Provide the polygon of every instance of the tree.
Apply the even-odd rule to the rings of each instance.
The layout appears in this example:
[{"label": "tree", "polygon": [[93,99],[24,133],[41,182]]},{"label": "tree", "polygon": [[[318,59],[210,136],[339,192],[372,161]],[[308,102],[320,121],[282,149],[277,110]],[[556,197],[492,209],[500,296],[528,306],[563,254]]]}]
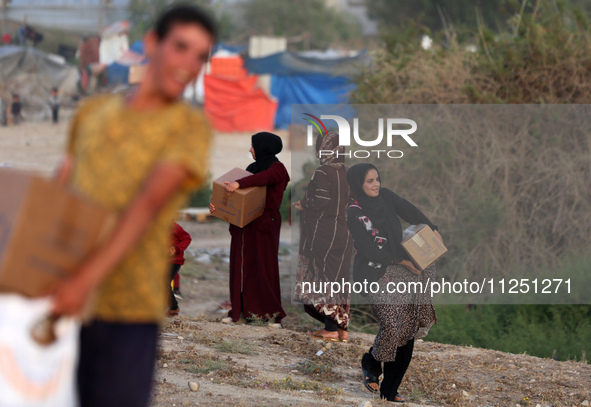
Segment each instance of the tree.
[{"label": "tree", "polygon": [[477,28],[476,9],[480,12],[483,17],[484,23],[490,27],[499,28],[505,25],[505,21],[519,11],[521,1],[515,0],[418,0],[411,1],[402,0],[366,0],[368,16],[378,22],[381,27],[385,29],[395,26],[402,26],[410,20],[417,21],[434,32],[444,29],[444,18],[447,24],[452,24],[457,27]]},{"label": "tree", "polygon": [[587,15],[591,15],[591,5],[589,1],[587,0],[570,0],[571,6],[575,9],[580,9],[584,11]]},{"label": "tree", "polygon": [[295,37],[300,37],[312,48],[325,48],[336,43],[350,41],[361,37],[361,28],[358,22],[348,14],[326,6],[325,2],[321,0],[292,0],[288,1],[266,0],[252,0],[243,5],[244,16],[243,29],[245,35],[261,35]]},{"label": "tree", "polygon": [[459,31],[477,29],[478,25],[477,11],[482,18],[483,25],[494,31],[503,31],[510,27],[512,22],[521,11],[527,12],[539,7],[549,6],[560,12],[566,9],[582,9],[587,15],[591,15],[591,3],[587,0],[557,0],[552,2],[531,0],[415,0],[411,1],[403,0],[366,0],[368,17],[378,22],[382,29],[387,30],[393,27],[399,28],[411,20],[427,27],[432,31],[438,32],[444,29],[444,18],[447,25],[452,24]]}]

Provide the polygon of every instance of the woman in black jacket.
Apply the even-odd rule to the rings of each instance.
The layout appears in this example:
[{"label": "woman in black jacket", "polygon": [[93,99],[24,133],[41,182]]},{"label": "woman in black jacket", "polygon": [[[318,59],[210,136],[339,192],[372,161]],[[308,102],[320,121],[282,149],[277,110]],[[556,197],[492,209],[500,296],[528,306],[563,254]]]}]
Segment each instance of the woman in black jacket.
[{"label": "woman in black jacket", "polygon": [[[415,339],[425,336],[430,328],[437,320],[428,289],[416,289],[421,284],[427,288],[429,279],[434,280],[435,266],[430,266],[422,272],[415,267],[401,247],[402,229],[399,217],[411,224],[428,224],[441,240],[437,229],[423,213],[412,204],[389,189],[382,188],[377,167],[363,163],[350,168],[347,177],[349,185],[356,196],[356,202],[348,207],[347,223],[354,240],[355,255],[354,262],[354,278],[356,282],[367,281],[367,287],[372,287],[367,296],[380,326],[372,348],[361,358],[365,386],[372,392],[379,392],[382,398],[395,402],[405,402],[397,391],[411,360]],[[378,378],[383,371],[384,376],[380,387]]]}]

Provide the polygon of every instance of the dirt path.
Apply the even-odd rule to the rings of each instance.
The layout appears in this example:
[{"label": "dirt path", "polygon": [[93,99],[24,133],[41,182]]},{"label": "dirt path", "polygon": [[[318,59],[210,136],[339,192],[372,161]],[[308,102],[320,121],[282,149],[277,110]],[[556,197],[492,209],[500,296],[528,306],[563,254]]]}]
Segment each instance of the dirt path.
[{"label": "dirt path", "polygon": [[[56,125],[49,123],[23,123],[17,126],[0,127],[0,166],[8,166],[40,172],[49,177],[58,165],[63,154],[67,138],[70,112],[64,112],[60,118],[60,123]],[[214,133],[211,158],[211,168],[212,180],[217,178],[235,167],[244,168],[252,161],[249,151],[251,142],[250,137],[252,133]],[[283,131],[277,131],[284,141],[284,151],[277,156],[284,163],[287,169],[291,172],[291,156],[288,149],[287,133]]]}]

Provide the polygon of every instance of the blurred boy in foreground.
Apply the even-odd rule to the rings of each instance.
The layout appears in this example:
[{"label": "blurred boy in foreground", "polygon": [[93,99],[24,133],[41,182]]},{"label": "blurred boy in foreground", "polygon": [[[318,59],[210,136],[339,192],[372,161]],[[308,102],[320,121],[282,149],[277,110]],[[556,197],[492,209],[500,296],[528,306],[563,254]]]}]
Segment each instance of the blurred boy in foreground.
[{"label": "blurred boy in foreground", "polygon": [[80,313],[91,293],[96,287],[96,302],[92,306],[92,321],[82,328],[78,374],[78,387],[81,407],[143,407],[148,405],[156,353],[157,329],[165,313],[170,282],[168,248],[172,221],[189,192],[207,180],[210,134],[203,115],[178,100],[186,86],[196,78],[208,58],[216,33],[213,21],[201,11],[191,6],[182,5],[171,7],[161,15],[154,28],[144,36],[146,54],[149,60],[142,82],[131,96],[107,95],[95,97],[84,104],[73,118],[66,156],[58,173],[58,179],[121,215],[111,236],[86,262],[75,276],[59,285],[54,294],[54,314],[71,315]]}]

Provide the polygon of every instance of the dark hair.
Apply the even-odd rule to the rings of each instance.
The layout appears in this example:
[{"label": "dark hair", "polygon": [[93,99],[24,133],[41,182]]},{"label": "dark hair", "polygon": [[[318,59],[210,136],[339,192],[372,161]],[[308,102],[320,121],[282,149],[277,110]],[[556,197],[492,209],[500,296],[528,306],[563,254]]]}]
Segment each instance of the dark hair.
[{"label": "dark hair", "polygon": [[180,3],[172,6],[166,9],[158,18],[154,26],[154,30],[159,41],[163,40],[167,36],[171,29],[176,24],[194,24],[199,25],[204,28],[207,32],[211,34],[215,41],[217,37],[217,29],[216,24],[211,16],[201,9],[191,5]]}]

